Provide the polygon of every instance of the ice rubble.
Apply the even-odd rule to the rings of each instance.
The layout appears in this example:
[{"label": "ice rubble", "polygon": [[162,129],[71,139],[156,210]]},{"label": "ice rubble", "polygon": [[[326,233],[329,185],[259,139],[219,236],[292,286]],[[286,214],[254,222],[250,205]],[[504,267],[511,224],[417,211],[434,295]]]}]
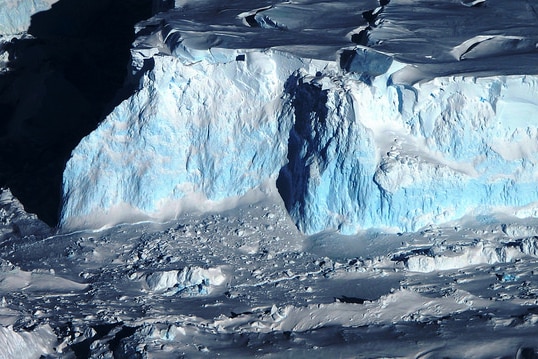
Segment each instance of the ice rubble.
[{"label": "ice rubble", "polygon": [[[140,79],[139,90],[121,104],[74,150],[64,172],[64,202],[60,223],[65,228],[95,227],[131,220],[172,218],[194,205],[206,211],[217,204],[230,205],[250,191],[276,183],[294,222],[306,234],[335,229],[348,235],[365,228],[387,228],[409,232],[426,225],[454,220],[468,214],[480,214],[502,209],[519,216],[537,215],[538,109],[538,76],[524,75],[474,77],[446,76],[417,82],[415,67],[363,46],[335,49],[316,38],[306,40],[315,44],[294,44],[285,50],[277,44],[265,45],[256,31],[244,34],[247,15],[260,22],[260,10],[238,13],[233,24],[205,28],[194,20],[188,22],[173,14],[141,25],[133,53],[133,78]],[[297,26],[297,19],[284,26],[290,14],[271,7],[271,20],[280,30],[273,29],[276,39]],[[240,26],[243,39],[232,35]],[[333,59],[327,57],[328,48],[337,53]]]},{"label": "ice rubble", "polygon": [[145,282],[149,290],[156,293],[160,293],[166,296],[170,296],[178,294],[184,296],[197,296],[210,294],[211,290],[216,286],[222,285],[227,280],[220,267],[206,269],[198,267],[187,267],[180,270],[175,270],[151,272],[145,276]]},{"label": "ice rubble", "polygon": [[[416,272],[429,272],[441,270],[452,270],[474,265],[486,264],[507,263],[520,259],[526,256],[538,257],[538,237],[527,237],[504,243],[497,243],[488,241],[476,240],[471,243],[451,245],[435,245],[425,249],[419,250],[415,250],[408,254],[398,255],[404,261],[406,269]],[[508,275],[502,277],[511,278]]]}]

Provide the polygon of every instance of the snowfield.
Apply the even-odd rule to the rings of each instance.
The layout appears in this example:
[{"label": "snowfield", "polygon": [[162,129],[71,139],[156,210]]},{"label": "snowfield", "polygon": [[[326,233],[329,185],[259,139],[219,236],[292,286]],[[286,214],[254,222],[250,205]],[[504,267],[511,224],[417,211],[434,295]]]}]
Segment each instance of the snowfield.
[{"label": "snowfield", "polygon": [[[23,207],[7,188],[0,190],[0,358],[303,358],[538,358],[538,167],[538,70],[538,17],[534,1],[337,0],[259,1],[254,5],[244,1],[154,1],[155,16],[137,25],[129,80],[136,90],[115,108],[73,151],[63,175],[63,205],[58,228],[51,228]],[[18,12],[0,12],[0,25],[22,37],[30,15],[54,2],[4,1]],[[0,67],[10,61],[0,39]],[[18,20],[1,20],[14,15]]]}]

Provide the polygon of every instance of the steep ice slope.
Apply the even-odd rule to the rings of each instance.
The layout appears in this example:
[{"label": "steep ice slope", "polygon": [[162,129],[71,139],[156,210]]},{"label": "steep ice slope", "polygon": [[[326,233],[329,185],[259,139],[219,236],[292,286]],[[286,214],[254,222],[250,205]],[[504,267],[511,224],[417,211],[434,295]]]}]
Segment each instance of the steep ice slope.
[{"label": "steep ice slope", "polygon": [[[429,224],[449,221],[467,214],[489,213],[500,208],[522,216],[535,215],[538,201],[536,161],[538,106],[536,75],[497,75],[487,66],[484,77],[447,76],[433,77],[418,71],[414,64],[405,65],[404,56],[384,54],[352,43],[368,27],[371,39],[381,27],[375,18],[385,9],[375,2],[360,10],[350,1],[327,3],[311,2],[271,4],[251,10],[239,1],[224,8],[209,2],[193,5],[187,1],[182,7],[160,15],[140,25],[138,39],[133,50],[133,78],[141,80],[139,90],[115,109],[106,120],[75,149],[64,173],[64,202],[61,224],[64,228],[96,227],[124,221],[171,218],[186,209],[231,206],[244,195],[261,188],[271,190],[275,181],[293,219],[305,234],[336,229],[348,234],[367,228],[391,228],[407,232]],[[491,41],[487,45],[463,43],[452,47],[452,64],[469,57],[473,51],[485,56],[507,43]],[[471,10],[455,1],[450,8],[454,13]],[[536,52],[529,48],[523,53],[536,58]],[[465,72],[461,66],[452,73]],[[478,65],[471,61],[468,70]]]},{"label": "steep ice slope", "polygon": [[57,0],[0,0],[0,35],[14,35],[26,31],[30,25],[31,16],[38,12],[48,10]]},{"label": "steep ice slope", "polygon": [[[486,213],[498,206],[521,207],[538,200],[536,188],[536,152],[538,103],[535,96],[538,83],[536,77],[456,78],[439,78],[433,81],[413,86],[391,84],[382,79],[369,86],[348,75],[343,78],[341,87],[325,91],[311,85],[308,95],[296,94],[295,124],[291,133],[288,157],[290,162],[282,171],[290,194],[285,196],[292,216],[303,231],[310,233],[336,228],[345,233],[355,232],[361,228],[380,227],[395,227],[400,230],[415,230],[430,223],[439,223],[458,218],[469,212]],[[529,206],[521,215],[535,215],[534,206]]]}]

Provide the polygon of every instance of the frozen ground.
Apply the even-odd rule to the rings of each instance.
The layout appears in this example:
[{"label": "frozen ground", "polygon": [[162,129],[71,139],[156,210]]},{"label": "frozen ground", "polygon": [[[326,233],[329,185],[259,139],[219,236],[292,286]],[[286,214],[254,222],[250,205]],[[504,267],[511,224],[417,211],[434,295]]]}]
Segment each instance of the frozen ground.
[{"label": "frozen ground", "polygon": [[[87,358],[255,357],[266,358],[335,357],[508,358],[531,358],[538,355],[538,291],[536,266],[538,259],[538,221],[523,221],[512,218],[484,218],[482,223],[460,223],[445,227],[431,227],[416,233],[387,235],[365,233],[346,237],[328,233],[306,238],[295,229],[278,197],[214,214],[187,215],[175,221],[161,224],[142,223],[118,226],[107,230],[55,234],[35,218],[25,214],[8,192],[3,192],[1,206],[1,228],[0,321],[2,326],[0,358],[37,357]],[[31,226],[35,235],[20,231]]]}]

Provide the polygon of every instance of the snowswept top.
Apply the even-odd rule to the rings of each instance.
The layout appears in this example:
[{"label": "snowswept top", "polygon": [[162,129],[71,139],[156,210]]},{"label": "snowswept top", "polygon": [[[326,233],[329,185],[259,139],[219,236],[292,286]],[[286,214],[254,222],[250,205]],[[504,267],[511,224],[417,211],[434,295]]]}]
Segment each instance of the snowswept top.
[{"label": "snowswept top", "polygon": [[361,44],[394,57],[397,61],[410,64],[409,68],[396,76],[397,81],[408,82],[455,74],[473,74],[482,76],[537,73],[538,43],[537,11],[531,3],[493,0],[472,5],[458,0],[435,2],[424,0],[369,0],[362,1],[350,0],[327,1],[313,0],[284,1],[268,0],[256,2],[254,7],[250,1],[238,0],[225,2],[184,0],[176,2],[176,8],[158,14],[150,20],[140,23],[137,28],[139,37],[135,45],[134,53],[147,58],[157,53],[172,54],[190,63],[209,58],[218,62],[235,59],[240,50],[273,48],[304,58],[333,61],[338,60],[341,49]]},{"label": "snowswept top", "polygon": [[188,0],[179,2],[176,8],[159,14],[147,21],[139,24],[138,34],[142,36],[137,44],[137,48],[156,47],[163,52],[173,53],[194,61],[206,56],[208,52],[212,54],[219,49],[256,49],[273,48],[287,51],[301,57],[328,60],[335,60],[335,53],[341,48],[353,45],[351,38],[353,34],[369,25],[362,13],[380,6],[378,0],[356,1],[335,1],[305,0],[286,2],[272,0],[258,1],[254,4],[250,1],[240,0],[222,2],[216,1],[196,1]]},{"label": "snowswept top", "polygon": [[537,74],[536,65],[538,58],[538,29],[536,25],[538,18],[538,3],[530,1],[506,1],[502,0],[470,1],[451,0],[445,1],[416,0],[392,0],[380,15],[378,24],[368,37],[369,44],[376,50],[393,54],[400,61],[412,64],[420,68],[421,76],[430,78],[454,74],[480,76]]}]

